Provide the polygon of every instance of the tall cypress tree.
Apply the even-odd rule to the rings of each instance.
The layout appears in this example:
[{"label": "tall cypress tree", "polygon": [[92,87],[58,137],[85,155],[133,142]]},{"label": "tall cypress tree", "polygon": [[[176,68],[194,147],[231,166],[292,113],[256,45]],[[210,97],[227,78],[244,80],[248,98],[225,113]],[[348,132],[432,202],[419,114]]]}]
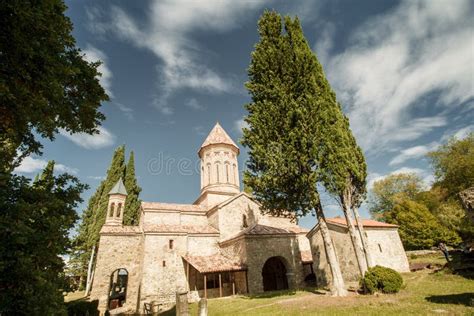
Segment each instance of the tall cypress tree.
[{"label": "tall cypress tree", "polygon": [[284,215],[290,212],[292,216],[302,216],[310,212],[315,212],[318,218],[321,232],[332,275],[333,294],[342,296],[346,294],[340,268],[333,244],[326,223],[317,187],[320,176],[319,162],[321,129],[326,127],[321,124],[321,110],[333,100],[333,92],[323,87],[326,82],[322,68],[306,42],[298,19],[285,18],[285,28],[286,34],[282,34],[282,22],[279,14],[266,11],[259,21],[260,40],[255,47],[248,72],[250,79],[246,86],[252,97],[252,102],[246,106],[249,113],[246,119],[249,127],[244,129],[243,145],[249,148],[248,170],[244,177],[245,185],[252,189],[255,197],[262,204],[263,210],[276,215]]},{"label": "tall cypress tree", "polygon": [[[351,210],[357,213],[357,220],[361,225],[356,208],[365,194],[366,174],[366,165],[362,153],[355,140],[350,130],[348,120],[343,113],[340,105],[336,102],[334,93],[334,97],[332,102],[328,102],[322,112],[324,113],[322,122],[325,127],[321,132],[320,156],[319,160],[321,168],[321,180],[327,191],[338,199],[342,207],[347,223],[349,232],[361,275],[365,275],[368,265],[363,239],[363,227],[358,225],[359,235],[356,231]],[[329,90],[329,84],[325,85]]]},{"label": "tall cypress tree", "polygon": [[125,174],[125,179],[124,183],[128,194],[126,200],[124,213],[123,224],[126,225],[138,225],[139,221],[141,201],[139,198],[139,193],[142,191],[137,182],[135,172],[134,153],[132,150],[127,164]]},{"label": "tall cypress tree", "polygon": [[120,178],[123,178],[125,174],[125,146],[123,145],[117,148],[114,153],[111,164],[107,172],[106,178],[103,182],[103,189],[100,198],[96,203],[96,208],[93,217],[93,221],[91,226],[89,226],[88,237],[88,244],[93,245],[97,244],[99,238],[99,234],[100,230],[105,222],[106,214],[108,206],[108,194],[110,191]]}]

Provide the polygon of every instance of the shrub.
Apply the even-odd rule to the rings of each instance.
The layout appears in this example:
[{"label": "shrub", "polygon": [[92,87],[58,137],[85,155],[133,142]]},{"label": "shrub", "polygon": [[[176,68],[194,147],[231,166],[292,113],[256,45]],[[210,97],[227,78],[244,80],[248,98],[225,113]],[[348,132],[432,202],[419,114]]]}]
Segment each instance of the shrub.
[{"label": "shrub", "polygon": [[66,305],[68,316],[94,316],[99,315],[98,306],[98,300],[90,301],[79,299],[81,300],[77,300],[66,303]]},{"label": "shrub", "polygon": [[365,288],[368,293],[372,294],[375,292],[380,291],[384,293],[397,293],[400,289],[403,283],[403,279],[401,275],[395,270],[377,265],[377,266],[370,268],[365,274],[364,278],[361,279],[361,287]]}]

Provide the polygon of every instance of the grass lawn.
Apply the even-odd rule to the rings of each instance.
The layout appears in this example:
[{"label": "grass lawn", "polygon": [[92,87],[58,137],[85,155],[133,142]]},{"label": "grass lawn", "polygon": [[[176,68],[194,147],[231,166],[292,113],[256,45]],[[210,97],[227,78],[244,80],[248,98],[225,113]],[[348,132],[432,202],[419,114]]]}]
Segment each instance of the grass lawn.
[{"label": "grass lawn", "polygon": [[[328,296],[309,291],[295,291],[271,292],[261,295],[221,298],[208,300],[209,315],[343,315],[474,315],[474,275],[464,276],[430,270],[424,270],[416,272],[403,274],[404,280],[404,287],[398,294],[358,295],[351,292],[348,297],[341,298]],[[443,255],[431,255],[423,258],[413,258],[414,262],[430,262],[441,265],[445,263]],[[197,304],[190,304],[191,315],[197,315]]]}]

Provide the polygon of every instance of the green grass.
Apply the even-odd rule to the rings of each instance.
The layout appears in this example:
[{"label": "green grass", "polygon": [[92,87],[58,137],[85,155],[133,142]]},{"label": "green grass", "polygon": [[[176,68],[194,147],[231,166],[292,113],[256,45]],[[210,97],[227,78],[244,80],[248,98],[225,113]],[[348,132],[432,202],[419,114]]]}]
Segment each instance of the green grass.
[{"label": "green grass", "polygon": [[[228,297],[208,300],[209,315],[215,316],[222,315],[270,315],[274,316],[281,315],[474,315],[474,275],[456,275],[443,271],[424,270],[416,272],[403,274],[404,286],[398,294],[359,295],[352,293],[346,298],[332,297],[313,291],[294,291],[270,292],[259,295],[235,297]],[[412,259],[409,261],[431,263],[441,266],[447,263],[442,255],[431,255]],[[190,304],[191,315],[197,315],[197,304]]]},{"label": "green grass", "polygon": [[[456,315],[474,315],[474,307],[470,306],[474,301],[474,281],[461,276],[425,270],[414,273],[404,274],[405,285],[400,293],[388,295],[356,295],[352,292],[350,296],[342,298],[328,296],[305,291],[283,292],[270,293],[264,296],[258,296],[212,299],[208,300],[209,315],[356,315],[431,315],[435,314]],[[197,303],[190,306],[191,315],[197,315]]]}]

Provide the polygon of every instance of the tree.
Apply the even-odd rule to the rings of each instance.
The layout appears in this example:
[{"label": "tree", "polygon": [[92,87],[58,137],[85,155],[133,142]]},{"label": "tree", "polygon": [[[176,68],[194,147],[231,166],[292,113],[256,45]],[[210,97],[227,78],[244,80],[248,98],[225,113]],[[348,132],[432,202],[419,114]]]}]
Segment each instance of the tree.
[{"label": "tree", "polygon": [[454,197],[457,199],[460,192],[474,185],[474,132],[472,132],[464,138],[459,140],[454,138],[450,139],[447,143],[441,146],[428,154],[436,179],[434,186],[443,188],[447,191],[448,197]]},{"label": "tree", "polygon": [[318,192],[316,187],[320,174],[318,163],[318,150],[320,130],[319,113],[326,104],[331,101],[327,91],[320,88],[325,79],[320,65],[315,56],[311,51],[303,35],[298,19],[292,20],[286,16],[284,23],[286,34],[282,34],[282,23],[281,16],[275,12],[266,11],[258,21],[260,41],[256,44],[248,71],[249,79],[246,85],[253,101],[245,106],[249,113],[245,120],[250,127],[244,129],[242,144],[249,148],[249,159],[244,177],[245,186],[252,189],[254,196],[262,205],[263,210],[275,215],[297,217],[314,211],[318,219],[332,275],[332,287],[335,295],[345,295],[344,283],[335,251],[326,223]]},{"label": "tree", "polygon": [[436,179],[433,188],[444,193],[441,199],[441,206],[435,213],[443,223],[460,234],[466,242],[474,241],[474,225],[466,211],[462,212],[461,200],[459,194],[463,191],[474,186],[474,132],[472,132],[463,139],[457,139],[453,138],[443,145],[428,154]]},{"label": "tree", "polygon": [[81,200],[80,195],[87,186],[80,183],[77,178],[66,174],[53,176],[54,162],[49,162],[37,181],[31,184],[29,178],[13,175],[9,175],[0,193],[0,269],[0,313],[7,315],[56,315],[65,314],[65,310],[62,293],[66,285],[64,274],[64,263],[61,256],[66,254],[70,246],[69,232],[77,218],[75,209]]},{"label": "tree", "polygon": [[443,240],[447,245],[457,246],[461,241],[458,235],[441,224],[435,216],[430,212],[426,206],[407,199],[401,198],[397,203],[392,210],[385,214],[387,222],[399,225],[399,234],[404,245],[407,250],[422,249],[428,249],[436,245]]},{"label": "tree", "polygon": [[[366,183],[367,169],[362,152],[350,130],[348,120],[344,115],[340,105],[336,102],[334,93],[330,90],[328,82],[325,86],[330,95],[334,96],[332,102],[328,102],[323,115],[321,134],[319,138],[321,141],[319,163],[320,161],[321,180],[327,191],[331,194],[336,197],[342,207],[348,227],[349,232],[361,275],[363,277],[371,264],[367,241],[365,235],[358,213],[357,208],[361,203],[364,198],[366,191]],[[351,209],[356,215],[359,234],[357,235],[352,216]]]},{"label": "tree", "polygon": [[105,179],[100,184],[96,191],[88,201],[88,205],[82,215],[82,220],[79,226],[77,235],[74,240],[75,250],[72,255],[73,261],[80,261],[80,276],[85,280],[88,264],[92,253],[92,249],[97,246],[100,236],[100,231],[106,219],[106,212],[108,207],[109,193],[112,188],[121,177],[125,179],[124,183],[128,194],[126,199],[123,222],[124,225],[138,225],[139,223],[141,202],[139,198],[139,194],[141,190],[136,180],[133,150],[130,154],[129,161],[125,167],[125,146],[123,145],[116,148]]},{"label": "tree", "polygon": [[9,172],[20,163],[22,158],[32,153],[40,154],[41,145],[34,135],[52,140],[60,127],[71,133],[81,132],[92,133],[97,132],[96,126],[105,118],[98,110],[101,102],[109,99],[97,78],[100,74],[97,69],[100,63],[88,63],[79,49],[75,47],[75,40],[71,34],[73,26],[69,18],[64,15],[66,7],[62,0],[47,0],[45,1],[1,1],[0,6],[0,67],[0,171]]},{"label": "tree", "polygon": [[412,199],[423,190],[423,185],[422,181],[415,173],[398,173],[396,174],[392,174],[379,181],[374,182],[374,183],[370,198],[370,206],[369,210],[374,217],[383,219],[386,212],[390,211],[394,208],[397,199],[401,198],[404,199]]},{"label": "tree", "polygon": [[125,172],[125,179],[124,183],[128,194],[126,200],[123,220],[125,225],[138,225],[139,221],[141,205],[141,201],[139,198],[139,193],[141,192],[141,188],[138,185],[135,173],[134,154],[132,150],[127,164]]},{"label": "tree", "polygon": [[78,234],[74,240],[76,252],[73,254],[74,258],[80,257],[83,266],[82,273],[84,277],[87,270],[87,265],[91,255],[92,248],[96,246],[99,240],[99,234],[102,227],[105,222],[107,207],[108,209],[108,194],[112,188],[121,177],[123,178],[125,173],[125,146],[119,146],[115,151],[105,179],[101,183],[96,191],[89,200],[87,209],[83,213],[81,223],[78,230]]}]

